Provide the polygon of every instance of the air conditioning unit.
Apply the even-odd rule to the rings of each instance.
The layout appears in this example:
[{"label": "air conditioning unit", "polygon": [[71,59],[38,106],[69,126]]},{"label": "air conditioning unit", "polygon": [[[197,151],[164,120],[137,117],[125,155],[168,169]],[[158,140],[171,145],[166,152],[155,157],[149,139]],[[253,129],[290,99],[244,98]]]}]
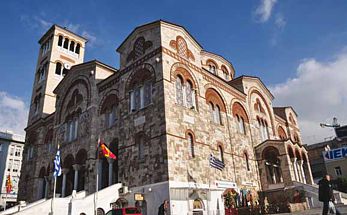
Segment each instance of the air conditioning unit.
[{"label": "air conditioning unit", "polygon": [[119,188],[119,194],[124,194],[128,193],[128,187],[126,186],[121,186],[123,187]]}]

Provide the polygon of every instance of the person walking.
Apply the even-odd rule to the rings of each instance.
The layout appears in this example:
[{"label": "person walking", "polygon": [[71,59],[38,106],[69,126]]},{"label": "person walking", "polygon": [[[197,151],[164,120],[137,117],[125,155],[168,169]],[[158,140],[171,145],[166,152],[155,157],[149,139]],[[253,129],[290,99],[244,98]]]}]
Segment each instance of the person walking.
[{"label": "person walking", "polygon": [[325,215],[326,215],[329,213],[331,213],[339,215],[341,214],[335,207],[334,202],[335,200],[332,187],[330,175],[326,174],[323,179],[319,181],[319,201],[323,202],[323,210],[322,214]]},{"label": "person walking", "polygon": [[169,204],[168,200],[164,200],[164,201],[160,206],[158,209],[158,215],[169,215],[168,208],[169,210]]}]

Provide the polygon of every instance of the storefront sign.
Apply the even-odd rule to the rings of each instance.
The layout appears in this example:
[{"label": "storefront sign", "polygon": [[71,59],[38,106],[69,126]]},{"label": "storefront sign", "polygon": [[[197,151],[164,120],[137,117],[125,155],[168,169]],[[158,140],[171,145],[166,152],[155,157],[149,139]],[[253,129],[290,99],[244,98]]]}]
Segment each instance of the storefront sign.
[{"label": "storefront sign", "polygon": [[237,188],[237,184],[235,182],[225,181],[215,181],[215,185],[219,188]]},{"label": "storefront sign", "polygon": [[242,185],[249,186],[253,186],[255,185],[251,182],[242,182]]},{"label": "storefront sign", "polygon": [[341,159],[346,158],[347,158],[347,147],[342,147],[344,148],[339,148],[331,150],[324,152],[323,153],[324,160],[327,162]]},{"label": "storefront sign", "polygon": [[135,193],[134,196],[135,201],[143,201],[144,199],[144,197],[142,193]]}]

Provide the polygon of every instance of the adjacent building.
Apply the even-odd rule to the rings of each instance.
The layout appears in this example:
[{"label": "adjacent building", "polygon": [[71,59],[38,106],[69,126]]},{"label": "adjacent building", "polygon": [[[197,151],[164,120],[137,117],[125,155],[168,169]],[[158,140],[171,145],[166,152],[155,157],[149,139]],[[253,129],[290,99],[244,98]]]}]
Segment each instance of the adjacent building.
[{"label": "adjacent building", "polygon": [[[298,186],[313,184],[307,150],[302,146],[297,115],[292,107],[272,107],[274,96],[259,78],[245,75],[237,77],[232,63],[220,55],[206,50],[183,26],[160,20],[135,28],[116,50],[120,56],[120,68],[116,69],[97,60],[84,62],[85,38],[55,24],[39,40],[40,48],[34,82],[26,137],[25,158],[23,165],[18,199],[31,202],[52,196],[53,186],[52,176],[54,154],[59,143],[61,151],[63,172],[57,183],[57,192],[62,197],[71,195],[73,190],[93,193],[96,189],[96,175],[99,171],[99,187],[104,188],[116,183],[121,183],[125,186],[120,191],[120,197],[116,202],[117,207],[129,204],[141,207],[144,214],[156,214],[159,206],[165,199],[169,199],[171,214],[180,214],[184,211],[196,214],[216,213],[224,208],[223,194],[230,190],[238,192],[241,197],[240,205],[246,205],[246,193],[261,191],[268,195],[270,201],[276,201],[288,191]],[[97,141],[100,136],[116,156],[117,160],[102,158],[97,162]],[[134,194],[141,197],[135,203]],[[217,162],[220,169],[212,167]]]},{"label": "adjacent building", "polygon": [[[335,179],[339,177],[343,177],[347,176],[347,160],[346,155],[347,151],[346,146],[347,148],[347,138],[334,138],[334,139],[322,142],[309,145],[306,146],[310,156],[309,157],[313,177],[316,184],[326,174],[331,175]],[[333,152],[337,150],[337,155],[342,155],[335,158],[334,154],[330,156],[330,152],[334,153]],[[344,150],[346,153],[343,153]]]},{"label": "adjacent building", "polygon": [[[1,187],[0,200],[0,205],[3,209],[4,206],[9,207],[14,205],[17,201],[18,185],[20,177],[21,168],[22,162],[22,156],[24,148],[24,136],[18,135],[8,131],[0,131],[0,183]],[[6,186],[6,182],[9,175],[12,183],[12,191],[9,193],[7,193]]]}]

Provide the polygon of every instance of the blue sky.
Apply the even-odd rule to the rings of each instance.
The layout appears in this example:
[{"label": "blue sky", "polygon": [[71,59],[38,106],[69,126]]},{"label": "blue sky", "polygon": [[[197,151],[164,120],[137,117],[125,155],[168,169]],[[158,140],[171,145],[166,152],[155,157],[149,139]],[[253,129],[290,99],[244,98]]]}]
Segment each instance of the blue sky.
[{"label": "blue sky", "polygon": [[[205,49],[222,55],[233,63],[237,76],[244,74],[258,76],[272,89],[276,97],[275,103],[279,105],[293,104],[303,122],[303,136],[317,136],[318,130],[307,132],[316,122],[329,120],[336,115],[342,121],[347,121],[347,114],[340,113],[347,100],[345,96],[347,89],[343,87],[334,87],[333,91],[326,95],[327,99],[322,103],[319,98],[322,85],[329,83],[333,85],[342,79],[347,81],[347,77],[339,70],[344,70],[347,42],[347,1],[290,0],[210,1],[167,0],[157,1],[96,1],[92,0],[80,1],[32,1],[4,1],[0,9],[0,26],[2,30],[0,44],[1,73],[0,92],[0,121],[7,120],[9,113],[4,108],[9,107],[26,110],[30,101],[32,85],[39,46],[37,42],[41,35],[54,23],[67,27],[89,38],[90,42],[87,44],[85,60],[98,59],[117,68],[119,57],[115,51],[118,46],[136,26],[159,19],[163,19],[185,26]],[[327,74],[336,74],[340,79],[333,79],[327,82],[321,80],[306,78],[311,73],[316,76]],[[317,110],[317,114],[313,115],[310,110],[310,105],[318,106],[326,103],[330,106]],[[312,92],[313,101],[301,98],[301,94],[310,98],[305,91]],[[6,125],[16,131],[20,128],[12,123]],[[287,92],[295,86],[296,92]],[[326,137],[332,133],[323,133]],[[336,97],[330,102],[332,96]],[[306,84],[310,87],[307,91]],[[335,103],[330,107],[331,102]]]}]

